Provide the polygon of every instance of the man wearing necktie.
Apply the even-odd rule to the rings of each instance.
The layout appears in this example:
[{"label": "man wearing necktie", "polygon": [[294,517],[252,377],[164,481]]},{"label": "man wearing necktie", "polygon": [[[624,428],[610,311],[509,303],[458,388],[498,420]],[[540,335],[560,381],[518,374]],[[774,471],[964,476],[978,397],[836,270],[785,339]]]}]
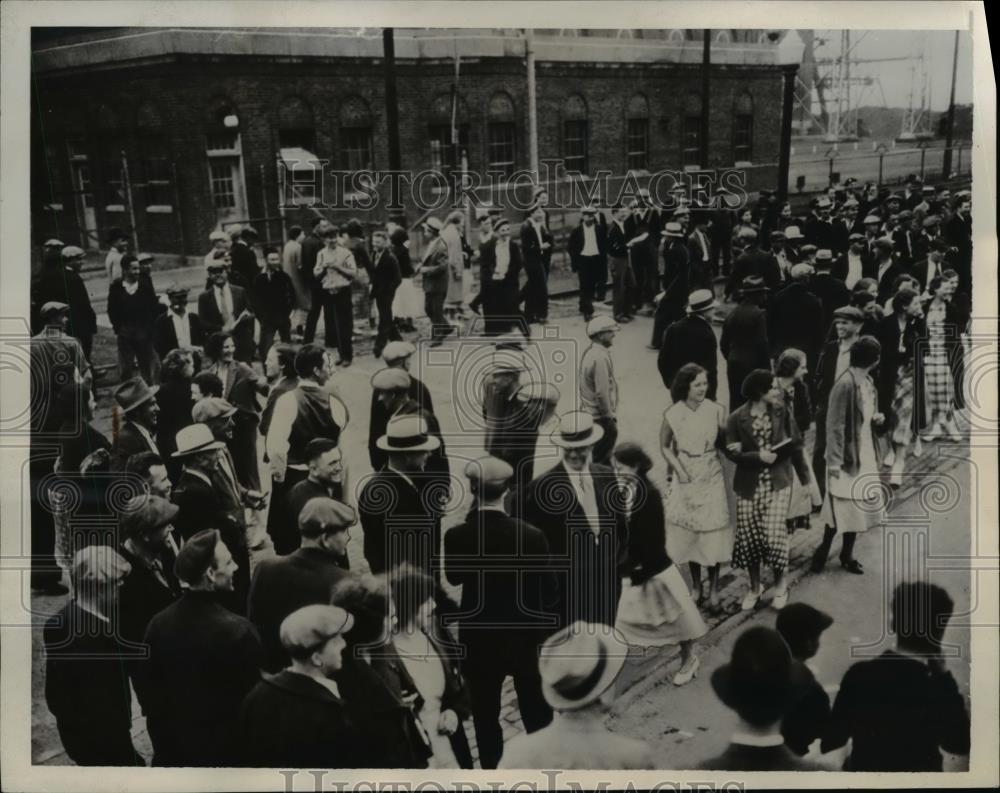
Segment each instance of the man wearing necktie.
[{"label": "man wearing necktie", "polygon": [[225,264],[220,261],[213,261],[208,270],[210,284],[198,297],[198,315],[201,320],[206,338],[215,332],[226,331],[232,333],[236,349],[234,359],[248,364],[253,358],[254,348],[254,328],[253,315],[246,292],[243,288],[230,284]]},{"label": "man wearing necktie", "polygon": [[560,449],[562,461],[513,496],[513,513],[530,524],[539,527],[546,536],[558,580],[558,596],[555,610],[560,628],[577,620],[610,626],[614,624],[621,588],[620,568],[627,552],[627,530],[617,494],[618,482],[614,470],[592,462],[592,450],[605,434],[589,413],[575,412],[561,416],[558,430],[552,434],[552,443]]}]

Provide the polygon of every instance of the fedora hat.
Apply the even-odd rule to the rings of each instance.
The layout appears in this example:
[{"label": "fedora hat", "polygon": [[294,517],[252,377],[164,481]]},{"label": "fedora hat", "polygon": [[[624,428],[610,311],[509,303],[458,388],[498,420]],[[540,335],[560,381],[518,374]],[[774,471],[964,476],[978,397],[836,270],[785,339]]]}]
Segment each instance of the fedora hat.
[{"label": "fedora hat", "polygon": [[220,449],[225,447],[225,443],[221,441],[216,441],[209,427],[205,424],[195,423],[181,429],[176,436],[177,451],[173,452],[171,456],[175,458],[212,450]]},{"label": "fedora hat", "polygon": [[191,412],[192,420],[196,423],[206,423],[217,418],[230,417],[236,414],[237,408],[223,398],[219,397],[206,397],[199,400],[193,407]]},{"label": "fedora hat", "polygon": [[69,312],[70,308],[68,304],[57,301],[48,301],[39,308],[39,313],[42,318],[45,318],[51,315],[58,315]]},{"label": "fedora hat", "polygon": [[712,291],[707,289],[700,289],[692,292],[689,296],[686,308],[688,314],[698,313],[715,308],[717,304]]},{"label": "fedora hat", "polygon": [[388,367],[375,373],[372,377],[370,382],[374,391],[381,392],[407,392],[411,385],[411,378],[404,368],[393,367]]},{"label": "fedora hat", "polygon": [[560,393],[557,387],[549,383],[537,382],[532,382],[521,387],[515,394],[515,398],[522,402],[546,402],[553,405],[557,404],[560,398]]},{"label": "fedora hat", "polygon": [[440,447],[440,441],[436,437],[429,435],[426,421],[418,415],[402,415],[392,417],[387,424],[386,433],[377,440],[376,445],[378,449],[391,452],[413,452],[432,451]]},{"label": "fedora hat", "polygon": [[385,345],[382,351],[382,359],[387,362],[400,360],[412,356],[416,351],[415,346],[409,342],[401,341],[392,341]]},{"label": "fedora hat", "polygon": [[141,377],[135,377],[120,385],[115,391],[115,400],[126,414],[148,401],[153,399],[159,390],[159,386],[148,386]]},{"label": "fedora hat", "polygon": [[744,278],[741,283],[740,288],[741,293],[745,295],[765,292],[770,291],[762,277],[758,275],[751,275]]},{"label": "fedora hat", "polygon": [[471,460],[464,469],[465,476],[471,480],[480,484],[498,486],[508,482],[514,477],[514,469],[506,462],[490,455]]},{"label": "fedora hat", "polygon": [[595,445],[605,435],[602,427],[594,422],[593,417],[587,412],[569,412],[560,417],[558,429],[550,435],[550,439],[553,444],[562,448],[581,448]]},{"label": "fedora hat", "polygon": [[542,644],[539,654],[539,670],[544,698],[554,709],[562,711],[578,710],[596,701],[611,687],[624,665],[627,655],[627,645],[622,641],[616,641],[608,634],[606,626],[596,626],[578,621],[554,634]]},{"label": "fedora hat", "polygon": [[662,236],[667,237],[683,238],[684,234],[682,229],[681,224],[672,221],[665,224],[663,231],[661,233]]},{"label": "fedora hat", "polygon": [[423,223],[424,228],[427,228],[439,233],[443,229],[444,225],[440,219],[431,215]]},{"label": "fedora hat", "polygon": [[804,239],[804,236],[798,226],[790,226],[785,229],[785,236],[786,240],[791,241]]},{"label": "fedora hat", "polygon": [[504,372],[517,373],[528,371],[518,351],[506,348],[496,350],[492,356],[490,364],[490,370],[494,373],[500,373]]},{"label": "fedora hat", "polygon": [[794,662],[787,644],[776,630],[764,627],[754,627],[745,631],[735,642],[729,662],[714,670],[711,676],[711,684],[716,694],[722,702],[752,724],[764,726],[778,721],[806,690],[810,678],[803,665]]}]

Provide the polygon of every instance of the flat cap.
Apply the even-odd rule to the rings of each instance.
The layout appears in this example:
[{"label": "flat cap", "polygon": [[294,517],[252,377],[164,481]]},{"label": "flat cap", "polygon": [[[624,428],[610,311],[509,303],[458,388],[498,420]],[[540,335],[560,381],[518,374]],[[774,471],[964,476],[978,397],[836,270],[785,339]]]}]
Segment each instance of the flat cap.
[{"label": "flat cap", "polygon": [[926,185],[922,187],[922,193],[926,195],[929,194],[933,195],[935,192],[935,188],[930,185]]},{"label": "flat cap", "polygon": [[903,221],[910,220],[913,216],[912,211],[908,209],[904,209],[898,213],[898,220]]},{"label": "flat cap", "polygon": [[828,628],[833,624],[834,620],[827,614],[803,602],[796,602],[781,610],[778,615],[775,627],[785,640],[791,644],[805,640],[816,639]]},{"label": "flat cap", "polygon": [[821,196],[817,201],[817,207],[821,209],[827,209],[832,207],[832,201],[826,196]]},{"label": "flat cap", "polygon": [[515,396],[520,401],[524,402],[545,401],[553,405],[558,404],[561,395],[558,389],[554,385],[547,383],[534,382],[523,385],[517,392]]},{"label": "flat cap", "polygon": [[865,234],[860,233],[856,232],[849,235],[849,241],[851,242],[860,241],[864,241],[866,238]]},{"label": "flat cap", "polygon": [[408,391],[411,385],[411,379],[409,375],[404,369],[396,367],[388,367],[375,373],[372,377],[370,382],[373,389],[376,391],[388,392],[389,391]]},{"label": "flat cap", "polygon": [[523,372],[527,371],[527,367],[525,366],[519,350],[507,348],[496,349],[492,356],[489,369],[493,372]]},{"label": "flat cap", "polygon": [[832,261],[833,257],[831,249],[818,249],[815,256],[817,262]]},{"label": "flat cap", "polygon": [[506,225],[510,225],[510,221],[509,218],[502,216],[497,216],[494,222],[494,227],[498,230],[502,227]]},{"label": "flat cap", "polygon": [[745,239],[750,240],[757,239],[758,235],[757,231],[751,228],[741,228],[738,233],[739,239]]},{"label": "flat cap", "polygon": [[338,606],[319,604],[312,604],[301,608],[293,612],[282,621],[279,630],[279,637],[283,647],[290,651],[298,650],[317,649],[332,637],[350,631],[354,623],[352,615]]},{"label": "flat cap", "polygon": [[799,249],[800,253],[804,255],[808,255],[813,254],[817,252],[817,246],[809,243],[802,245]]},{"label": "flat cap", "polygon": [[382,358],[386,361],[396,361],[410,356],[414,354],[416,350],[414,345],[405,341],[393,341],[386,344],[382,352]]},{"label": "flat cap", "polygon": [[581,213],[587,215],[597,215],[597,209],[595,205],[590,204],[585,206],[581,208]]},{"label": "flat cap", "polygon": [[923,227],[926,228],[932,227],[936,225],[939,225],[941,221],[939,216],[935,215],[929,215],[924,219],[923,223]]},{"label": "flat cap", "polygon": [[793,280],[801,280],[809,277],[813,275],[815,271],[813,267],[807,263],[798,263],[793,265],[790,271],[790,275]]},{"label": "flat cap", "polygon": [[237,410],[233,405],[223,398],[217,397],[205,397],[197,402],[192,409],[192,419],[194,423],[202,424],[216,418],[231,416],[235,414]]},{"label": "flat cap", "polygon": [[147,252],[144,252],[137,254],[137,261],[141,263],[149,261],[153,261],[155,258],[153,254]]},{"label": "flat cap", "polygon": [[834,310],[833,315],[833,319],[844,319],[860,323],[864,321],[865,317],[864,313],[859,308],[852,306],[843,306]]},{"label": "flat cap", "polygon": [[223,231],[219,230],[216,230],[211,232],[209,236],[209,240],[213,242],[218,241],[227,241],[230,239],[230,235]]},{"label": "flat cap", "polygon": [[69,307],[67,304],[57,301],[48,301],[41,306],[39,312],[42,317],[45,317],[51,314],[57,314],[69,311]]},{"label": "flat cap", "polygon": [[491,456],[485,456],[469,462],[465,468],[465,474],[470,480],[484,484],[504,484],[512,479],[514,471],[510,465],[502,460]]},{"label": "flat cap", "polygon": [[430,216],[424,221],[423,226],[433,230],[439,232],[443,229],[444,224],[438,217]]},{"label": "flat cap", "polygon": [[61,257],[64,259],[73,259],[82,257],[86,255],[84,250],[77,246],[64,246],[61,251]]},{"label": "flat cap", "polygon": [[894,246],[893,239],[886,237],[880,237],[874,241],[875,247],[881,250],[886,251],[891,251]]},{"label": "flat cap", "polygon": [[842,208],[846,209],[849,208],[854,208],[859,206],[857,199],[851,196],[843,203]]},{"label": "flat cap", "polygon": [[876,224],[881,224],[882,220],[879,216],[870,214],[864,218],[863,222],[865,225]]},{"label": "flat cap", "polygon": [[770,238],[772,242],[777,241],[786,241],[786,236],[784,232],[777,230],[770,232]]},{"label": "flat cap", "polygon": [[71,569],[71,576],[76,585],[85,584],[106,586],[115,583],[131,572],[131,565],[111,547],[107,545],[92,545],[79,550],[74,556]]},{"label": "flat cap", "polygon": [[179,512],[179,507],[166,499],[156,495],[148,494],[142,494],[134,497],[127,502],[122,510],[120,518],[120,527],[127,537],[133,537],[137,535],[154,531],[170,524]]},{"label": "flat cap", "polygon": [[617,332],[621,328],[616,321],[611,317],[607,315],[597,315],[587,323],[586,330],[588,337],[592,337],[602,332],[611,331]]},{"label": "flat cap", "polygon": [[331,498],[321,497],[316,497],[308,500],[301,509],[297,520],[300,531],[304,529],[312,529],[312,532],[303,532],[310,536],[318,536],[328,532],[346,529],[357,523],[357,514],[352,506]]},{"label": "flat cap", "polygon": [[181,296],[187,296],[190,290],[188,288],[184,287],[174,284],[166,289],[166,293],[168,297]]}]

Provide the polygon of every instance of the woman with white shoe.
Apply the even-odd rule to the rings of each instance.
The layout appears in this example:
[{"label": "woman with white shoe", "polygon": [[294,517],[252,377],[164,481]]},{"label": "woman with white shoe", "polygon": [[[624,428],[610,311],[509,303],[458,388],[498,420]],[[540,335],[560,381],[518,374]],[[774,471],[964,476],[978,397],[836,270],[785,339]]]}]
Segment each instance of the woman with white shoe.
[{"label": "woman with white shoe", "polygon": [[808,485],[809,473],[802,450],[801,435],[784,402],[784,397],[773,374],[764,368],[751,371],[742,384],[742,393],[747,402],[729,416],[726,429],[727,454],[736,464],[733,487],[737,497],[737,526],[731,566],[748,570],[750,589],[740,605],[745,612],[755,608],[763,593],[761,565],[766,564],[774,570],[773,608],[780,609],[788,602],[787,572],[789,548],[789,537],[785,522],[791,497],[793,476],[797,476],[801,484]]},{"label": "woman with white shoe", "polygon": [[700,663],[694,652],[694,641],[707,633],[707,626],[701,617],[684,580],[667,553],[663,498],[648,476],[653,461],[638,444],[628,442],[617,445],[613,453],[613,462],[619,481],[617,508],[625,513],[629,534],[627,559],[623,568],[624,581],[614,628],[632,645],[646,647],[678,644],[680,649],[681,665],[672,682],[679,687],[696,676]]},{"label": "woman with white shoe", "polygon": [[962,329],[957,321],[953,304],[949,299],[954,291],[953,281],[939,276],[931,279],[926,290],[932,296],[926,307],[925,319],[928,333],[927,353],[925,360],[927,403],[930,427],[924,436],[924,441],[933,441],[943,434],[956,441],[961,439],[954,417],[955,393],[954,375],[951,357],[959,333]]},{"label": "woman with white shoe", "polygon": [[916,291],[904,286],[894,295],[891,302],[892,313],[880,323],[879,336],[882,352],[878,380],[879,409],[887,417],[886,432],[892,447],[887,454],[883,464],[891,467],[890,486],[897,488],[901,486],[906,456],[911,447],[916,456],[923,454],[919,431],[925,426],[923,352],[927,347],[926,338],[927,332],[923,317],[923,305]]}]

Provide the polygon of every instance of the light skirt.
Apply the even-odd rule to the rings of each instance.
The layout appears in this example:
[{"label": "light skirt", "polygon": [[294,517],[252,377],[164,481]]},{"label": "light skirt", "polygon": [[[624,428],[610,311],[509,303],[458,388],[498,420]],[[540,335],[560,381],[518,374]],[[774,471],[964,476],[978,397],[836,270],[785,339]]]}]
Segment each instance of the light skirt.
[{"label": "light skirt", "polygon": [[662,646],[696,639],[704,635],[708,629],[691,596],[687,585],[675,564],[640,585],[634,586],[626,579],[619,604],[615,627],[630,644],[642,646]]}]

